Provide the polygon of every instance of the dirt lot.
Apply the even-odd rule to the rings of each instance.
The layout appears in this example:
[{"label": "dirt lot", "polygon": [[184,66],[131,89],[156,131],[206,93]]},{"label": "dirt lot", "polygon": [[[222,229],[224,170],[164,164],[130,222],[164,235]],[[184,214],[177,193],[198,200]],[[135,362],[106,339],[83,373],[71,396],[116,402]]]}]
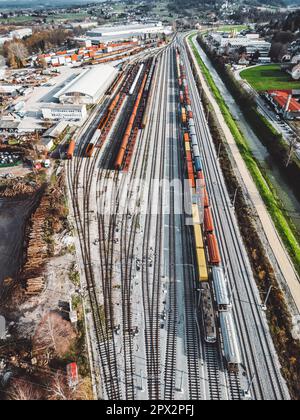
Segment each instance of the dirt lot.
[{"label": "dirt lot", "polygon": [[1,266],[0,274],[0,287],[5,277],[13,277],[18,272],[22,257],[25,223],[35,203],[35,198],[23,200],[0,199],[0,268]]},{"label": "dirt lot", "polygon": [[15,177],[22,177],[27,175],[32,171],[31,168],[22,165],[18,165],[18,166],[2,168],[0,166],[0,177],[6,175],[6,174],[10,174]]}]

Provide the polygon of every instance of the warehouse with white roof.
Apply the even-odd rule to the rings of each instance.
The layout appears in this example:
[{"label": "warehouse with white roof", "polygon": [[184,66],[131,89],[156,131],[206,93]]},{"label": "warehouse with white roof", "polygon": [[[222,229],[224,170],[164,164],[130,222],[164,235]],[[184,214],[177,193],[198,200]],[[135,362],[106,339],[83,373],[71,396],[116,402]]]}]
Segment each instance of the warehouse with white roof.
[{"label": "warehouse with white roof", "polygon": [[82,104],[96,104],[109,87],[117,75],[117,70],[113,67],[109,65],[100,65],[84,71],[72,81],[60,90],[55,96],[61,103],[65,103],[77,105]]}]

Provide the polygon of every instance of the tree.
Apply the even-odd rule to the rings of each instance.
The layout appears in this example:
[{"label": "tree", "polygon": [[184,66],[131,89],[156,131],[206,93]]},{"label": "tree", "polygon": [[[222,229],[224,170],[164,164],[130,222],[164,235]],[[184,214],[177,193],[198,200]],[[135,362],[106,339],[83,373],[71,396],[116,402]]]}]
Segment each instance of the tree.
[{"label": "tree", "polygon": [[40,353],[50,352],[52,351],[59,356],[64,356],[68,352],[74,341],[76,337],[76,334],[70,322],[64,320],[58,313],[52,312],[44,317],[41,322],[38,326],[35,333],[33,340],[33,348],[35,352]]},{"label": "tree", "polygon": [[27,49],[22,41],[16,40],[15,40],[10,43],[9,43],[7,47],[8,49],[8,58],[13,65],[16,65],[17,68],[21,68],[24,67],[27,58],[29,54]]},{"label": "tree", "polygon": [[17,401],[24,400],[28,401],[33,400],[39,400],[43,397],[38,387],[33,384],[27,382],[27,381],[20,379],[16,378],[18,379],[13,379],[8,391],[9,399],[12,400],[19,400]]}]

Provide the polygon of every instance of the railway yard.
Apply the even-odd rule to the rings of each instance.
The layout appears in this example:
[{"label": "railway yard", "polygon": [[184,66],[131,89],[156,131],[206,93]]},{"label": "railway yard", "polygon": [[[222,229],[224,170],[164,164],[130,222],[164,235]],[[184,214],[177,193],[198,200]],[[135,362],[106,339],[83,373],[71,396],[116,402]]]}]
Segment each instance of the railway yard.
[{"label": "railway yard", "polygon": [[86,322],[86,329],[94,392],[98,399],[155,400],[233,400],[250,399],[285,400],[290,398],[268,327],[266,316],[240,232],[233,205],[228,193],[191,67],[184,37],[176,35],[168,45],[141,53],[126,64],[84,125],[72,139],[66,152],[67,182],[72,224],[76,232],[75,240]]}]

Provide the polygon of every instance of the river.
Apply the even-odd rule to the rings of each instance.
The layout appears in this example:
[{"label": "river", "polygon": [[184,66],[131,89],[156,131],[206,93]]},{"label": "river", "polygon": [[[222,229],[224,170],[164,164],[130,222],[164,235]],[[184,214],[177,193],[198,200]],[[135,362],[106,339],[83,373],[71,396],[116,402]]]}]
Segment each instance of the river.
[{"label": "river", "polygon": [[300,203],[293,191],[288,184],[284,175],[266,148],[261,142],[252,129],[244,117],[239,107],[231,94],[228,90],[208,57],[203,50],[199,46],[198,50],[202,59],[209,70],[217,86],[224,98],[226,98],[226,103],[233,116],[238,122],[241,129],[246,138],[255,158],[260,162],[260,164],[264,169],[268,177],[274,186],[285,208],[299,233],[300,231]]}]

